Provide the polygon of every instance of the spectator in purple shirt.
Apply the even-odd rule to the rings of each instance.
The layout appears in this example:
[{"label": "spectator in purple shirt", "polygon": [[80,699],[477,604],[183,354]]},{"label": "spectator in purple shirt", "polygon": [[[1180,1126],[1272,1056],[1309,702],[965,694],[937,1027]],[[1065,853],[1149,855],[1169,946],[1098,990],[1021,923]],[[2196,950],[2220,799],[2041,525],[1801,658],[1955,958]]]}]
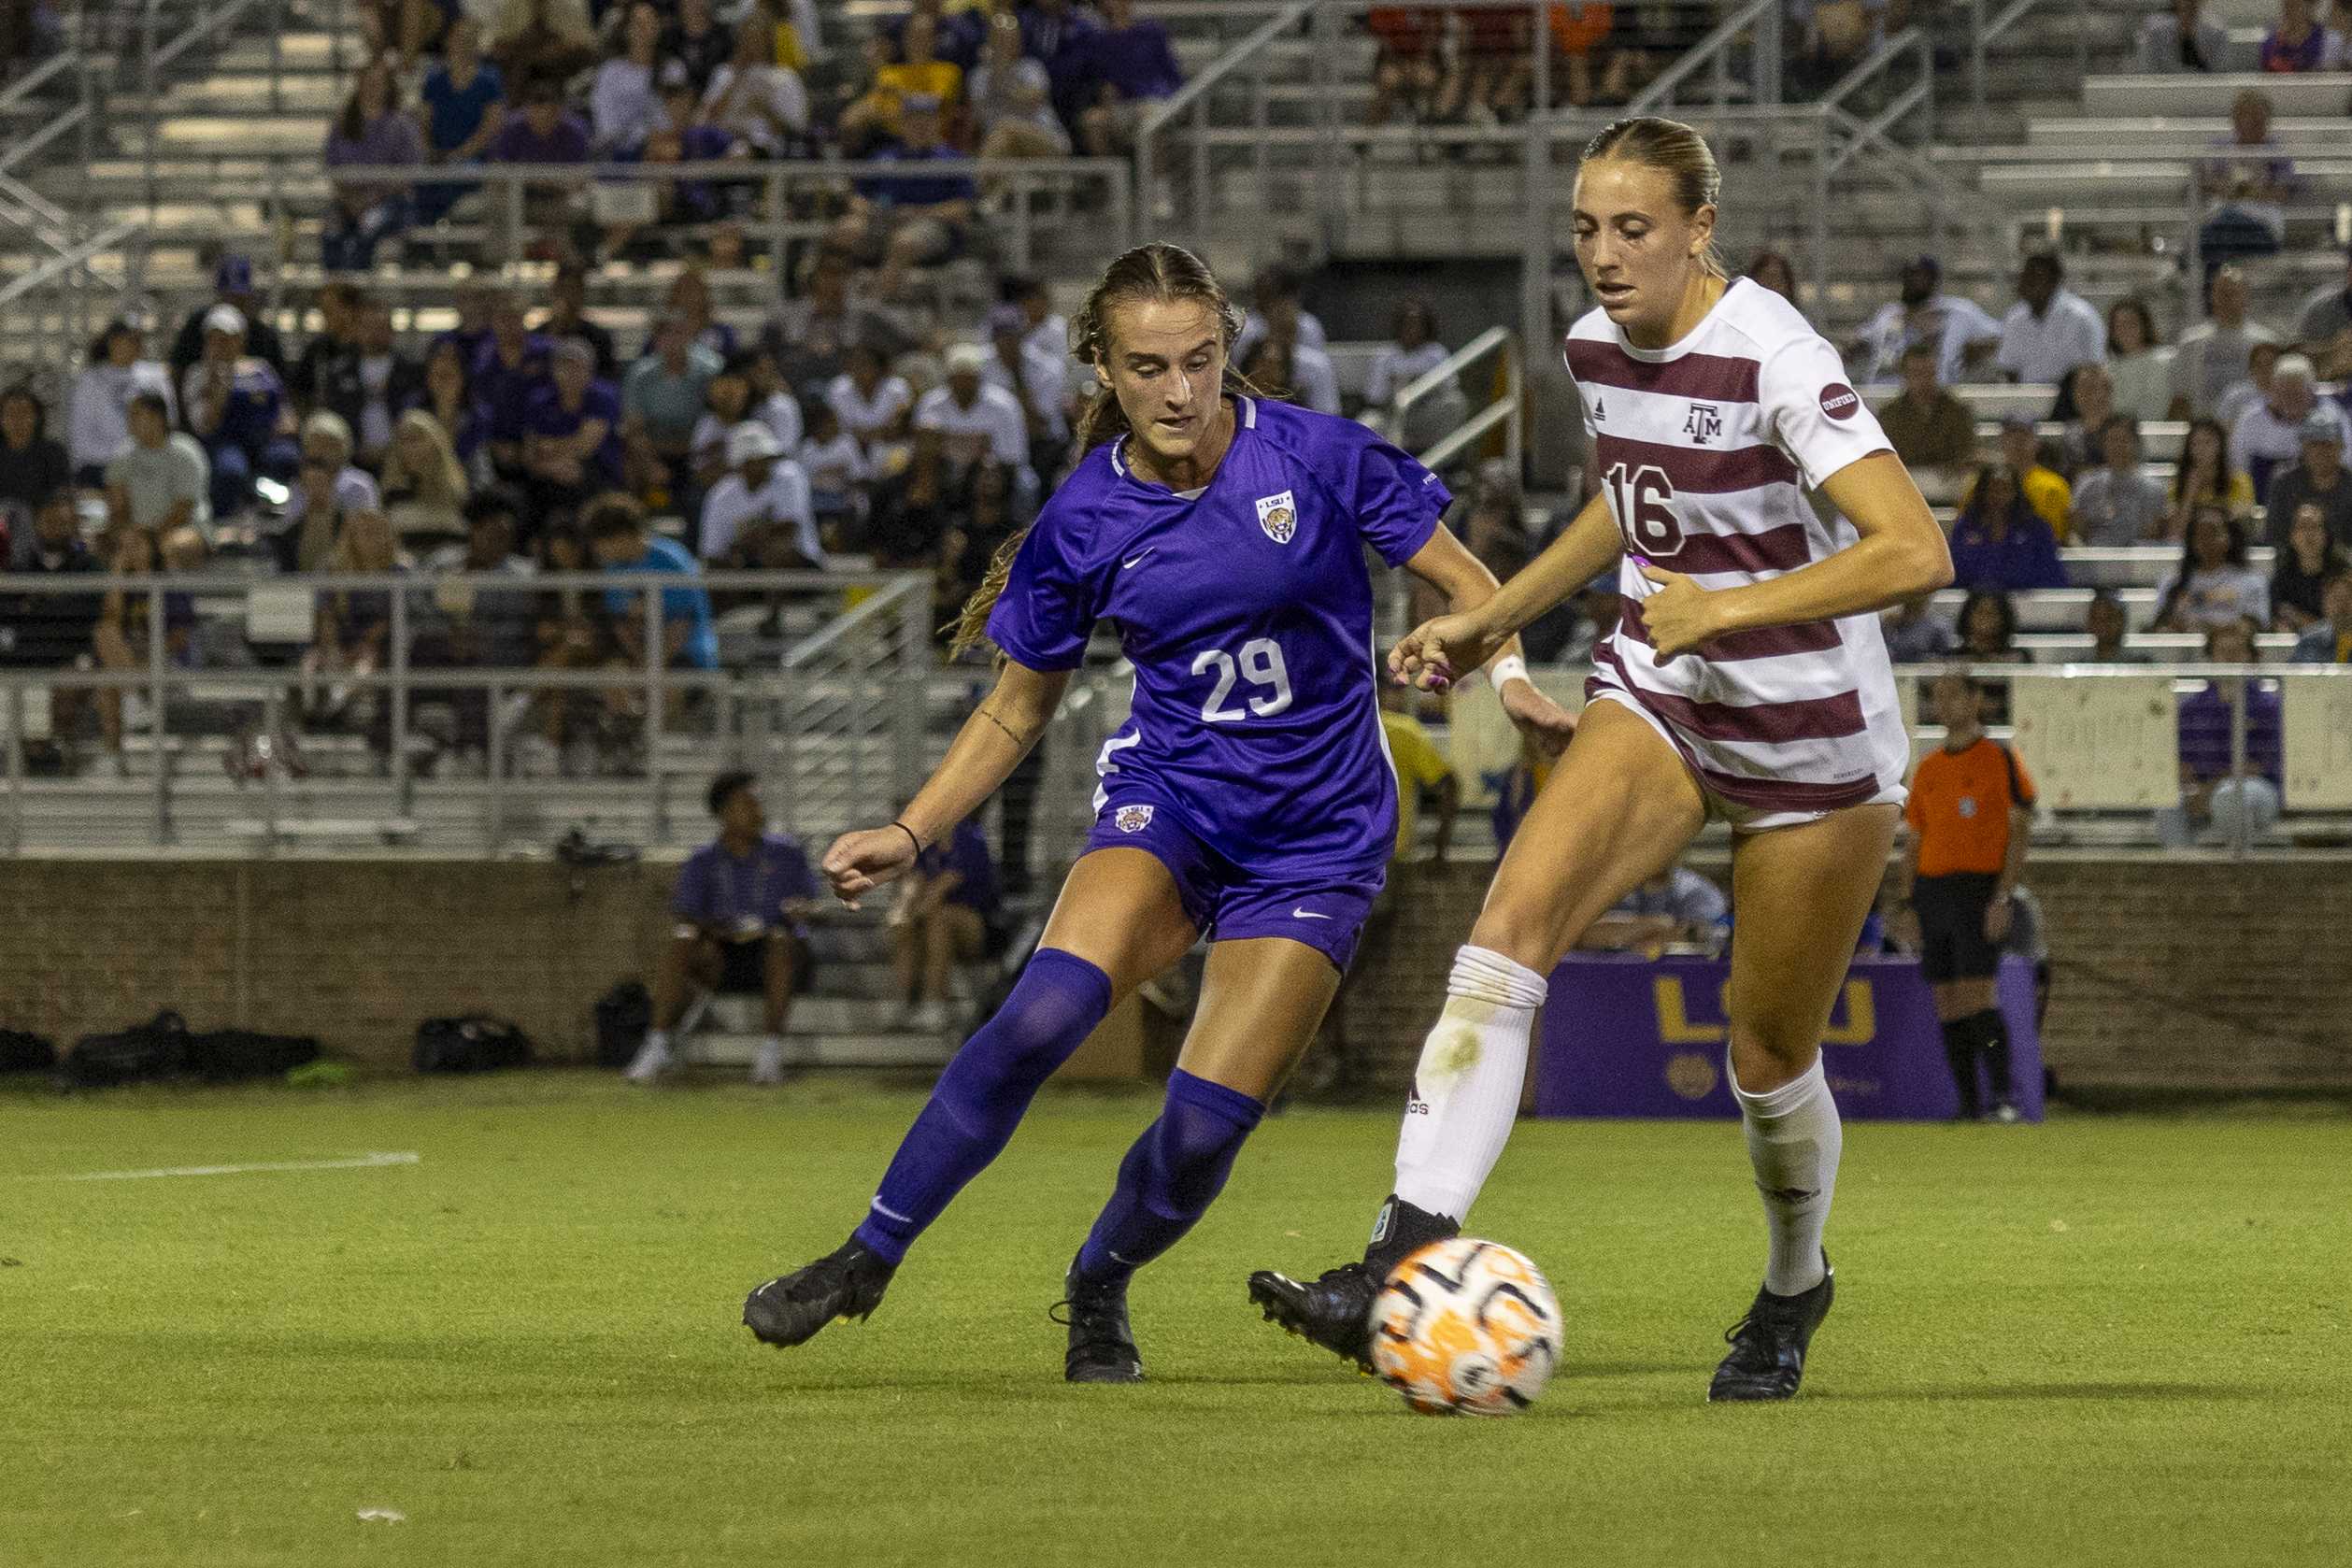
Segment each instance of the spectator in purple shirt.
[{"label": "spectator in purple shirt", "polygon": [[949,980],[954,963],[976,962],[987,954],[1000,901],[997,871],[981,827],[966,818],[943,844],[929,845],[919,856],[888,918],[892,938],[894,972],[901,1006],[899,1027],[934,1034],[947,1028]]},{"label": "spectator in purple shirt", "polygon": [[938,164],[936,172],[902,178],[865,177],[855,181],[849,212],[834,227],[831,242],[865,262],[879,261],[876,293],[884,300],[897,297],[907,271],[949,260],[962,249],[977,198],[966,157],[943,144],[941,106],[936,98],[911,94],[901,100],[899,141],[875,154],[878,161],[908,164]]},{"label": "spectator in purple shirt", "polygon": [[551,381],[532,392],[523,414],[525,486],[534,529],[551,519],[575,514],[592,498],[620,485],[622,464],[619,393],[610,382],[595,378],[594,349],[579,339],[563,339],[553,347]]},{"label": "spectator in purple shirt", "polygon": [[[698,119],[699,96],[680,62],[666,63],[660,91],[661,116],[645,141],[623,154],[623,159],[649,165],[720,162],[749,155],[728,130]],[[654,229],[684,224],[701,225],[715,222],[726,215],[726,185],[707,179],[667,178],[652,181]],[[634,223],[608,224],[605,239],[606,255],[621,253],[644,225]]]},{"label": "spectator in purple shirt", "polygon": [[[480,162],[502,128],[506,115],[506,89],[498,67],[481,58],[479,24],[462,15],[452,21],[445,36],[445,60],[427,74],[421,93],[421,118],[425,133],[428,163],[441,166],[474,164]],[[416,203],[419,219],[428,223],[439,220],[459,198],[478,186],[438,183],[421,188]]]},{"label": "spectator in purple shirt", "polygon": [[[488,148],[487,160],[494,164],[577,164],[589,162],[591,136],[587,124],[565,108],[557,82],[534,78],[526,83],[520,94],[520,113],[509,114]],[[583,183],[576,179],[529,182],[524,190],[524,217],[526,223],[542,226],[560,222]]]},{"label": "spectator in purple shirt", "polygon": [[2315,0],[2282,0],[2279,23],[2265,35],[2259,50],[2259,68],[2266,73],[2308,73],[2341,69],[2345,60],[2345,39],[2318,21]]},{"label": "spectator in purple shirt", "polygon": [[[992,7],[976,7],[961,9],[952,16],[945,15],[943,0],[913,0],[906,17],[919,15],[929,20],[934,30],[934,58],[954,64],[968,73],[977,65],[984,51]],[[907,17],[885,23],[885,35],[900,50],[900,58],[904,58],[903,42]]]},{"label": "spectator in purple shirt", "polygon": [[501,293],[496,299],[491,313],[491,335],[470,369],[468,383],[472,399],[484,411],[491,461],[502,478],[520,480],[523,468],[523,417],[532,393],[548,383],[549,341],[528,329],[520,304],[513,295]]},{"label": "spectator in purple shirt", "polygon": [[818,885],[801,846],[788,835],[765,833],[765,815],[752,773],[729,770],[712,780],[706,802],[720,828],[716,839],[691,855],[680,869],[671,905],[674,928],[656,977],[654,1025],[625,1075],[633,1083],[651,1083],[676,1066],[670,1034],[686,1016],[690,1004],[715,992],[758,991],[765,999],[764,1031],[750,1076],[755,1084],[781,1082],[784,1033],[795,983],[810,969],[803,918],[819,896]]},{"label": "spectator in purple shirt", "polygon": [[[379,61],[362,69],[325,141],[324,163],[331,169],[347,166],[417,166],[424,162],[423,145],[416,121],[400,108],[391,67]],[[372,265],[377,246],[401,233],[411,220],[412,185],[339,178],[334,182],[334,203],[322,239],[322,264],[330,271],[365,270]]]},{"label": "spectator in purple shirt", "polygon": [[1087,38],[1085,88],[1091,101],[1081,115],[1079,130],[1089,154],[1095,156],[1125,155],[1133,146],[1135,134],[1147,104],[1174,95],[1183,86],[1184,77],[1164,25],[1156,21],[1135,19],[1133,0],[1105,0],[1105,26]]},{"label": "spectator in purple shirt", "polygon": [[1054,107],[1065,122],[1073,122],[1083,113],[1089,39],[1103,27],[1099,15],[1091,8],[1070,0],[1031,0],[1019,6],[1018,16],[1025,53],[1045,65],[1053,88]]},{"label": "spectator in purple shirt", "polygon": [[[2273,685],[2241,677],[2210,681],[2177,704],[2182,805],[2158,812],[2158,836],[2169,848],[2186,847],[2217,824],[2228,831],[2241,823],[2257,835],[2278,815],[2283,777],[2283,713],[2280,694]],[[2213,626],[2208,632],[2206,657],[2210,663],[2252,665],[2259,661],[2252,622],[2241,621]],[[2245,715],[2243,763],[2239,763],[2234,733],[2240,703]]]},{"label": "spectator in purple shirt", "polygon": [[1949,539],[1956,585],[1970,589],[1998,589],[2010,592],[2066,586],[2066,575],[2050,525],[2025,503],[2011,470],[2002,463],[1980,467],[1968,505],[1955,523]]}]

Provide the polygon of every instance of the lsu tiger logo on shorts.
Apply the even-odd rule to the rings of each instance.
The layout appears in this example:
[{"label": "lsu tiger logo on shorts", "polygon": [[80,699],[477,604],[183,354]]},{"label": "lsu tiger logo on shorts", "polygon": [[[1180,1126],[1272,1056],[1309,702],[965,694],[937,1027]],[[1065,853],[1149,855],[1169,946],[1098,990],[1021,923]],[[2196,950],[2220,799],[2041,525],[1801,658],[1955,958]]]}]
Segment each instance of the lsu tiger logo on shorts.
[{"label": "lsu tiger logo on shorts", "polygon": [[1120,832],[1131,834],[1139,833],[1147,827],[1152,820],[1154,807],[1148,804],[1120,805],[1114,814],[1114,823]]},{"label": "lsu tiger logo on shorts", "polygon": [[1256,503],[1258,516],[1262,531],[1277,544],[1288,544],[1295,534],[1296,507],[1292,492],[1287,490],[1276,495],[1259,498]]}]

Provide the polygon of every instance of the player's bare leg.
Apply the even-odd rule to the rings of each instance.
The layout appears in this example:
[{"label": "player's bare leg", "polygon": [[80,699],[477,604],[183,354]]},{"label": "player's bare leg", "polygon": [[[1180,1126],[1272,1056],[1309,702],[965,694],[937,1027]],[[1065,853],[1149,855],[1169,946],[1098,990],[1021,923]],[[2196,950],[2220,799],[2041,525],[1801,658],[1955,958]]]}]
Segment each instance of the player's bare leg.
[{"label": "player's bare leg", "polygon": [[1196,938],[1166,866],[1144,851],[1114,848],[1087,854],[1073,866],[1039,948],[1004,1005],[957,1053],[886,1173],[866,1220],[843,1247],[793,1273],[762,1284],[747,1300],[743,1320],[763,1343],[780,1347],[801,1344],[838,1317],[867,1318],[879,1303],[907,1246],[1003,1148],[1036,1090],[1118,1001],[1182,955]]},{"label": "player's bare leg", "polygon": [[1339,973],[1330,957],[1313,946],[1281,937],[1248,937],[1215,943],[1208,956],[1202,994],[1161,1115],[1127,1152],[1113,1193],[1064,1282],[1070,1333],[1064,1373],[1072,1382],[1134,1382],[1144,1375],[1126,1312],[1127,1285],[1133,1272],[1176,1245],[1220,1192],[1235,1155],[1313,1040],[1338,986]]},{"label": "player's bare leg", "polygon": [[1680,757],[1644,719],[1612,701],[1588,706],[1576,734],[1505,852],[1469,943],[1458,954],[1444,1011],[1425,1042],[1398,1146],[1396,1190],[1382,1207],[1364,1258],[1303,1282],[1265,1270],[1250,1276],[1250,1296],[1270,1320],[1364,1365],[1371,1307],[1389,1269],[1419,1246],[1455,1233],[1509,1137],[1523,1084],[1529,1041],[1549,970],[1591,924],[1632,890],[1671,864],[1704,823],[1705,803]]},{"label": "player's bare leg", "polygon": [[1820,1241],[1833,1195],[1843,1133],[1821,1060],[1819,1042],[1849,969],[1857,940],[1881,887],[1899,817],[1895,806],[1880,805],[1844,809],[1810,824],[1746,835],[1733,849],[1733,899],[1738,917],[1732,952],[1729,1060],[1770,1236],[1766,1278],[1746,1318],[1726,1335],[1732,1347],[1711,1381],[1710,1401],[1778,1400],[1797,1392],[1810,1339],[1831,1305],[1834,1287]]}]

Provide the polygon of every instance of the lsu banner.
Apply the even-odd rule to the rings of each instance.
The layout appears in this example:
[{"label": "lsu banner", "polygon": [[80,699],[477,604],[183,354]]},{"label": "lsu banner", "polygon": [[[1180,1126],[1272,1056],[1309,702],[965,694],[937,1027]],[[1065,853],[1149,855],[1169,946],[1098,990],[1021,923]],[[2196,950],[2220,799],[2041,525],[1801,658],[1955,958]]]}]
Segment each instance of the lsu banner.
[{"label": "lsu banner", "polygon": [[[1577,953],[1555,969],[1544,1015],[1536,1094],[1537,1115],[1567,1117],[1737,1118],[1739,1111],[1726,1081],[1728,961],[1717,959]],[[1911,957],[1861,957],[1853,964],[1822,1041],[1827,1074],[1843,1116],[1860,1119],[1947,1119],[1959,1114],[1958,1090],[1947,1064],[1930,988]],[[2011,1038],[2017,1107],[2029,1121],[2043,1119],[2043,1076],[2030,964],[2014,955],[2003,960],[1998,998]]]}]

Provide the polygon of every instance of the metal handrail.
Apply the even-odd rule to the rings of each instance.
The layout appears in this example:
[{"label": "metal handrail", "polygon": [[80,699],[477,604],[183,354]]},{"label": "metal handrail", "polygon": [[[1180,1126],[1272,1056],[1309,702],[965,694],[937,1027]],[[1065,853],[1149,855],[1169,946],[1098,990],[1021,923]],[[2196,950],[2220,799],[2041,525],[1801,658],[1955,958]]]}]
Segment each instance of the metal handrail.
[{"label": "metal handrail", "polygon": [[0,288],[0,306],[4,306],[50,283],[85,271],[88,263],[94,257],[115,248],[140,230],[140,224],[124,221],[76,244]]},{"label": "metal handrail", "polygon": [[1317,8],[1321,0],[1292,0],[1186,81],[1176,93],[1153,104],[1145,113],[1137,125],[1136,139],[1139,152],[1168,121],[1188,109],[1224,78],[1277,36],[1296,26]]},{"label": "metal handrail", "polygon": [[0,88],[0,114],[11,111],[20,107],[20,103],[50,78],[78,65],[82,56],[71,45],[62,49],[30,71],[9,82],[5,88]]},{"label": "metal handrail", "polygon": [[[922,574],[722,571],[696,574],[613,570],[522,575],[505,573],[342,573],[238,578],[210,573],[100,574],[0,574],[0,592],[87,598],[114,591],[143,597],[147,658],[137,670],[0,672],[0,691],[7,695],[0,743],[9,802],[8,842],[21,845],[23,828],[23,690],[35,687],[96,687],[144,691],[160,722],[171,694],[213,687],[260,695],[267,725],[274,732],[281,692],[306,677],[296,671],[214,671],[178,668],[171,663],[166,606],[173,593],[233,593],[271,587],[301,589],[313,600],[335,592],[381,592],[388,607],[385,665],[379,671],[321,673],[337,685],[391,692],[385,747],[395,809],[405,817],[412,806],[416,781],[410,753],[412,698],[417,691],[486,686],[493,708],[490,789],[497,803],[504,772],[505,720],[496,702],[501,690],[577,682],[541,680],[540,673],[418,666],[412,661],[413,600],[455,582],[511,597],[573,589],[589,592],[635,592],[640,597],[643,669],[635,678],[592,671],[588,684],[643,686],[648,746],[658,747],[663,736],[666,697],[683,685],[784,696],[774,689],[780,668],[745,677],[712,671],[682,679],[666,666],[667,592],[733,587],[831,591],[872,585],[900,607],[907,630],[893,670],[869,670],[852,697],[879,698],[878,681],[924,681],[932,666],[919,608],[927,607],[930,578]],[[904,783],[919,749],[925,706],[919,694],[905,693],[891,707],[893,768]],[[159,765],[151,789],[152,839],[165,844],[174,838],[172,771]],[[658,768],[646,770],[647,811],[657,835],[667,830],[667,777]],[[493,803],[490,834],[495,842],[502,821]]]},{"label": "metal handrail", "polygon": [[[228,30],[231,24],[245,12],[265,4],[267,0],[221,0],[208,7],[194,24],[154,50],[150,62],[151,69],[160,72],[201,41]],[[150,9],[157,8],[157,0],[147,0]]]},{"label": "metal handrail", "polygon": [[1764,78],[1770,94],[1759,93],[1758,102],[1777,103],[1781,21],[1784,0],[1747,0],[1627,104],[1624,115],[1647,114],[1669,103],[1674,90],[1702,67],[1715,65],[1726,55],[1735,40],[1752,26],[1761,25],[1756,50],[1760,78]]},{"label": "metal handrail", "polygon": [[737,569],[709,569],[685,573],[614,569],[525,573],[423,570],[379,572],[327,572],[236,575],[218,571],[76,574],[0,572],[0,592],[79,597],[119,589],[136,593],[184,592],[200,596],[242,595],[254,589],[298,587],[321,592],[420,591],[453,584],[494,592],[678,588],[795,591],[887,590],[932,581],[928,574],[905,572]]},{"label": "metal handrail", "polygon": [[1417,456],[1424,466],[1436,471],[1504,420],[1511,421],[1506,430],[1506,455],[1516,473],[1521,453],[1519,411],[1523,403],[1523,375],[1517,349],[1517,335],[1500,325],[1487,329],[1428,372],[1401,389],[1392,403],[1398,429],[1402,433],[1404,416],[1417,401],[1455,379],[1471,365],[1499,351],[1504,356],[1506,386],[1504,395],[1486,406]]},{"label": "metal handrail", "polygon": [[[283,207],[291,202],[286,191],[287,171],[297,171],[304,181],[404,188],[436,186],[481,187],[502,206],[486,222],[503,222],[510,244],[527,228],[525,201],[531,186],[584,189],[596,185],[706,183],[763,186],[769,212],[745,225],[754,234],[768,234],[777,245],[807,232],[815,221],[794,218],[785,199],[791,188],[830,181],[908,182],[961,175],[977,187],[997,182],[1019,191],[1076,179],[1100,180],[1107,195],[1110,229],[1120,235],[1128,232],[1133,203],[1131,166],[1120,158],[958,159],[949,164],[876,160],[744,158],[664,164],[626,163],[345,165],[324,168],[316,153],[282,151],[235,154],[234,162],[260,165],[260,196]],[[1017,201],[1005,224],[1011,265],[1024,271],[1031,264],[1039,221],[1027,201]],[[156,174],[151,164],[146,176],[150,201],[174,182]],[[430,240],[430,229],[410,230],[412,236]]]},{"label": "metal handrail", "polygon": [[[1972,110],[1979,136],[1983,132],[1986,105],[1986,61],[1988,47],[2001,38],[2028,15],[2041,8],[2045,0],[2012,0],[1989,21],[1985,15],[1987,0],[1970,0],[1970,89]],[[2076,27],[2076,75],[2088,74],[2088,36],[2087,28]],[[2088,18],[2088,7],[2077,6],[2078,12]]]},{"label": "metal handrail", "polygon": [[933,586],[931,577],[922,574],[897,575],[890,587],[862,601],[859,605],[788,648],[781,662],[787,670],[798,669],[855,633],[905,609],[907,598],[919,594],[927,597]]}]

